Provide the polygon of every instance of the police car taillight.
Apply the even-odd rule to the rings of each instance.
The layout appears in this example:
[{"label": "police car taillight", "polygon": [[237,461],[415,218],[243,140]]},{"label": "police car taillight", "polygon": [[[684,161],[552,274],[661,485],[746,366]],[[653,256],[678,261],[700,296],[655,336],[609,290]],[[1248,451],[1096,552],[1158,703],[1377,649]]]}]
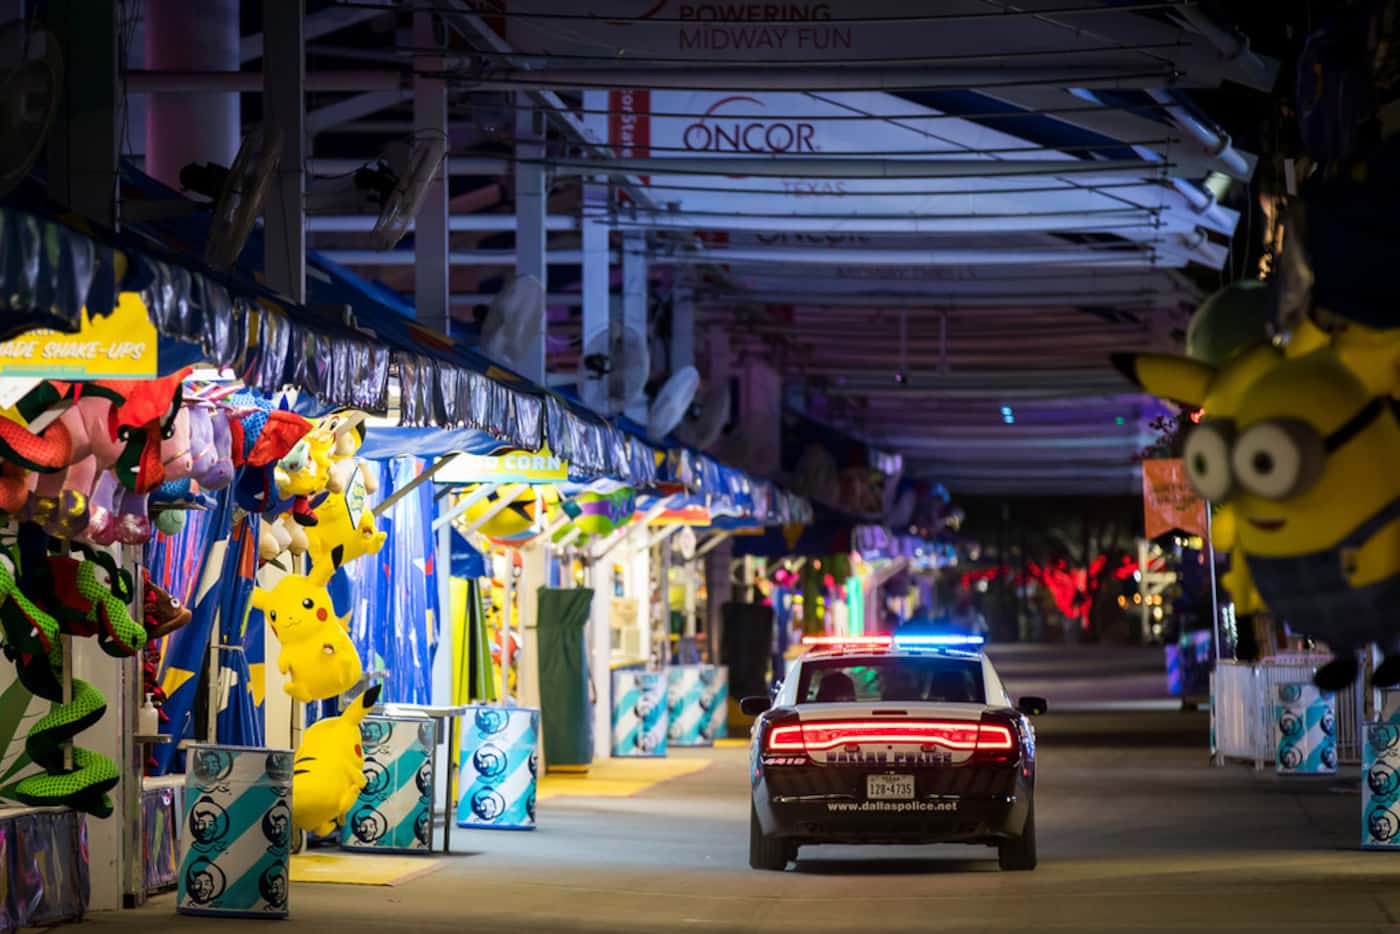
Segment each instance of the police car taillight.
[{"label": "police car taillight", "polygon": [[1010,764],[1018,761],[1020,754],[1019,734],[1016,725],[1011,719],[988,713],[983,715],[980,725],[979,739],[973,752],[972,761],[978,764]]},{"label": "police car taillight", "polygon": [[772,727],[765,737],[765,751],[773,753],[823,752],[849,745],[874,744],[899,744],[942,747],[956,752],[977,752],[1011,751],[1013,759],[1016,745],[1012,730],[1004,723],[948,720],[911,720],[894,721],[834,720],[783,724]]}]

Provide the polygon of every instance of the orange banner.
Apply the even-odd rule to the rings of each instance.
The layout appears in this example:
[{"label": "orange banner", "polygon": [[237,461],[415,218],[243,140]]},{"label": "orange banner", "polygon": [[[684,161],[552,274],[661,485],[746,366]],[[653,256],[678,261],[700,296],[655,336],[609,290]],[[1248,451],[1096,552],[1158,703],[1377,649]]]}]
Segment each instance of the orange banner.
[{"label": "orange banner", "polygon": [[1204,537],[1207,533],[1206,504],[1193,489],[1187,477],[1182,459],[1149,459],[1142,462],[1143,493],[1145,516],[1145,536],[1151,539],[1170,531],[1175,530]]}]

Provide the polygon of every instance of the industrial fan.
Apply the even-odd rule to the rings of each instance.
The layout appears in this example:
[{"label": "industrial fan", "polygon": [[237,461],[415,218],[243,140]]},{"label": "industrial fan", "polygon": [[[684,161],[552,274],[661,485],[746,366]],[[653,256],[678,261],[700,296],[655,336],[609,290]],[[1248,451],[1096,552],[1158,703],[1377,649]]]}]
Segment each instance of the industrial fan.
[{"label": "industrial fan", "polygon": [[712,447],[719,439],[729,419],[731,404],[731,394],[728,382],[718,382],[709,386],[699,394],[688,408],[683,419],[673,430],[678,439],[689,446],[702,450]]},{"label": "industrial fan", "polygon": [[583,401],[594,410],[610,414],[620,413],[643,395],[649,371],[649,357],[646,338],[642,332],[613,318],[607,331],[600,331],[586,338],[578,369],[578,388]]},{"label": "industrial fan", "polygon": [[663,438],[679,425],[686,415],[693,402],[700,383],[699,373],[694,366],[683,366],[670,375],[658,391],[648,410],[647,429],[650,436],[658,440]]},{"label": "industrial fan", "polygon": [[386,154],[386,162],[397,177],[397,181],[384,203],[372,235],[375,247],[381,250],[391,249],[403,238],[423,203],[429,186],[445,158],[447,142],[444,137],[434,136],[414,140],[410,148],[399,143]]},{"label": "industrial fan", "polygon": [[523,358],[530,348],[537,344],[544,327],[545,307],[545,290],[540,280],[527,274],[515,277],[493,296],[482,325],[481,347],[487,356],[501,365],[518,371],[523,369]]},{"label": "industrial fan", "polygon": [[62,92],[63,62],[57,44],[47,32],[33,29],[26,23],[13,23],[0,34],[0,89],[0,173],[0,195],[11,191],[25,178],[45,146]]},{"label": "industrial fan", "polygon": [[[232,267],[243,250],[269,189],[283,150],[283,141],[280,129],[273,124],[252,130],[243,139],[232,167],[221,174],[205,256],[210,266],[222,270]],[[203,167],[197,171],[219,173],[218,167]],[[193,166],[181,171],[182,183],[186,183],[187,174]]]}]

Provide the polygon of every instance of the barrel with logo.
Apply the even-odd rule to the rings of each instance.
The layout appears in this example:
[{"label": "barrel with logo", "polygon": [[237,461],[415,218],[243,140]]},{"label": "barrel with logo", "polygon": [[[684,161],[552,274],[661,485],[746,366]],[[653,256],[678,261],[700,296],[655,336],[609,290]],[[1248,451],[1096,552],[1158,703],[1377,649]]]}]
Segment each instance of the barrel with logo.
[{"label": "barrel with logo", "polygon": [[1362,849],[1400,850],[1400,723],[1382,721],[1363,724],[1362,801]]},{"label": "barrel with logo", "polygon": [[1333,693],[1319,689],[1310,682],[1288,682],[1276,685],[1277,694],[1274,709],[1274,728],[1276,743],[1276,772],[1281,775],[1333,775],[1337,770],[1335,703]]},{"label": "barrel with logo", "polygon": [[680,747],[705,747],[713,745],[710,733],[709,700],[705,675],[709,666],[692,664],[670,666],[667,670],[668,745]]},{"label": "barrel with logo", "polygon": [[710,741],[725,738],[728,734],[728,716],[729,676],[728,667],[721,665],[705,666],[706,670],[702,675],[702,681],[705,686],[705,704],[709,720],[706,729]]},{"label": "barrel with logo", "polygon": [[621,669],[613,672],[612,751],[613,757],[663,757],[667,754],[669,723],[667,704],[667,679],[664,673],[632,669]]},{"label": "barrel with logo", "polygon": [[487,829],[535,830],[535,809],[541,712],[536,708],[477,705],[468,707],[461,722],[462,740],[459,783],[460,797],[457,807],[456,823],[459,827]]},{"label": "barrel with logo", "polygon": [[366,785],[348,814],[342,830],[341,846],[346,849],[381,852],[422,853],[431,852],[434,785],[433,751],[436,743],[436,724],[432,719],[416,718],[366,717],[361,724],[361,731]]},{"label": "barrel with logo", "polygon": [[280,918],[288,916],[289,858],[293,753],[289,750],[197,744],[189,746],[181,837],[181,862],[178,877],[177,911],[184,914],[267,918]]}]

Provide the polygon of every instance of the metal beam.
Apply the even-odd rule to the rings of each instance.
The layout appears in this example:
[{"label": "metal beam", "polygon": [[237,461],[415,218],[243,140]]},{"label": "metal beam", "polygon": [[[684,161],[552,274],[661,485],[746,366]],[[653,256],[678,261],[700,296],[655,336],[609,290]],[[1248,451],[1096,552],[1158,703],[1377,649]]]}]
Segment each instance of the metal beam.
[{"label": "metal beam", "polygon": [[[515,143],[515,198],[516,220],[515,243],[515,271],[517,275],[532,277],[548,290],[548,272],[546,218],[549,186],[543,166],[538,163],[544,153],[545,132],[542,118],[530,96],[518,93],[515,97],[516,108]],[[517,363],[523,377],[543,385],[546,375],[546,323],[541,329],[534,346],[524,349]]]},{"label": "metal beam", "polygon": [[309,112],[306,117],[306,132],[312,136],[399,104],[413,96],[409,90],[399,89],[371,91],[349,97]]},{"label": "metal beam", "polygon": [[440,458],[406,485],[384,499],[372,509],[373,514],[377,516],[386,512],[399,501],[423,484],[430,480],[458,456],[456,453],[449,453]]},{"label": "metal beam", "polygon": [[303,28],[305,0],[263,0],[263,20],[268,37],[262,73],[249,75],[259,80],[264,93],[265,123],[281,131],[283,152],[264,207],[265,245],[264,267],[268,285],[300,304],[306,299],[305,172],[306,139],[304,127],[306,80]]},{"label": "metal beam", "polygon": [[434,531],[451,524],[457,517],[463,514],[474,505],[499,489],[502,484],[486,482],[479,486],[465,497],[457,502],[447,514],[441,516],[433,522]]},{"label": "metal beam", "polygon": [[652,260],[659,264],[692,264],[775,263],[795,265],[920,267],[937,266],[1032,265],[1073,265],[1093,267],[1151,268],[1169,266],[1172,258],[1157,250],[1072,248],[932,249],[806,249],[770,247],[755,248],[695,249],[668,255],[659,255]]},{"label": "metal beam", "polygon": [[[320,251],[322,255],[334,262],[354,266],[373,266],[412,265],[414,261],[413,252],[408,250],[381,251],[360,249],[332,249]],[[449,253],[450,265],[513,267],[516,261],[515,250],[481,250],[455,251]],[[553,265],[579,265],[583,258],[582,251],[575,249],[549,250],[546,256],[547,263]]]},{"label": "metal beam", "polygon": [[[386,7],[356,7],[336,5],[304,16],[304,40],[310,41],[382,15],[391,11]],[[240,45],[240,60],[245,63],[261,58],[264,51],[264,32],[242,38]]]},{"label": "metal beam", "polygon": [[[129,70],[124,74],[128,93],[266,93],[260,72],[222,71],[191,71],[185,72],[165,71]],[[405,74],[392,70],[346,70],[342,71],[319,71],[305,75],[305,90],[315,92],[356,92],[400,89],[405,83]],[[288,0],[293,9],[301,9],[301,4]]]},{"label": "metal beam", "polygon": [[[514,232],[518,221],[514,214],[466,214],[462,215],[450,215],[448,219],[449,230],[453,232]],[[319,215],[308,218],[308,229],[313,232],[330,232],[343,233],[372,231],[377,220],[376,215]],[[565,215],[548,215],[545,220],[545,229],[549,232],[573,231],[579,228],[579,219]]]}]

